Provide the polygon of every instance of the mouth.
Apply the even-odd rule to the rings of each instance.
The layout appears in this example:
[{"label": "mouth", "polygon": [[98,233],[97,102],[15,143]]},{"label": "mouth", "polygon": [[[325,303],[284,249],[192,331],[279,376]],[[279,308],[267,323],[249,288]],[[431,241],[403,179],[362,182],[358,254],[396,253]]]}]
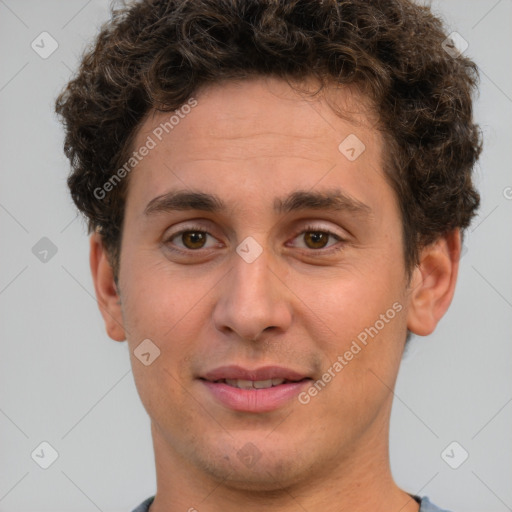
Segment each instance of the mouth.
[{"label": "mouth", "polygon": [[251,370],[236,366],[227,366],[219,368],[207,373],[199,378],[207,392],[216,402],[231,410],[256,413],[268,412],[281,408],[290,402],[313,378],[296,371],[282,367],[272,366]]},{"label": "mouth", "polygon": [[303,380],[312,380],[307,378],[296,380],[290,380],[282,378],[271,378],[273,379],[259,380],[231,379],[220,379],[212,382],[216,384],[222,383],[235,388],[247,390],[267,389],[272,387],[276,387],[285,384],[299,382]]}]

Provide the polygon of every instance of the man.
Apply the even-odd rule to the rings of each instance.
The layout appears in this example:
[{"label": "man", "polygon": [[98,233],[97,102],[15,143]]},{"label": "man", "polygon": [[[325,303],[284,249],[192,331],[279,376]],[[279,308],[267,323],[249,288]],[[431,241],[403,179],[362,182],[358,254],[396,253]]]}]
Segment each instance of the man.
[{"label": "man", "polygon": [[475,64],[453,51],[441,24],[428,9],[406,1],[192,0],[145,0],[115,12],[56,104],[67,130],[65,149],[74,169],[68,181],[74,201],[88,219],[91,232],[90,261],[97,298],[110,338],[129,343],[135,383],[151,421],[157,473],[157,492],[136,511],[332,511],[440,511],[425,497],[412,496],[395,485],[389,468],[388,435],[393,388],[408,335],[430,335],[450,305],[456,282],[462,235],[480,203],[470,176],[481,149],[477,128],[472,119],[471,95],[476,82]]}]

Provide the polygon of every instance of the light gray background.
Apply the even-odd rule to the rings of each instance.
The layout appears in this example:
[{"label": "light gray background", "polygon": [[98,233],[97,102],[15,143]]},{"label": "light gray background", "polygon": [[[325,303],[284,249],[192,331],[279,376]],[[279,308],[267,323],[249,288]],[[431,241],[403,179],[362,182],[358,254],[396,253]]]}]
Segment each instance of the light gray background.
[{"label": "light gray background", "polygon": [[[0,215],[2,262],[0,269],[1,346],[0,357],[0,511],[21,512],[129,511],[155,490],[155,473],[148,419],[136,393],[125,343],[112,342],[106,335],[94,296],[88,265],[88,243],[83,222],[77,218],[66,188],[68,164],[62,152],[63,133],[53,113],[53,101],[77,64],[82,49],[109,15],[107,0],[0,0],[0,160],[1,164]],[[475,113],[485,135],[485,150],[475,176],[483,198],[480,214],[469,230],[455,300],[433,336],[414,339],[399,375],[391,428],[392,469],[398,483],[411,492],[430,496],[433,501],[456,512],[500,512],[512,509],[512,388],[511,384],[512,354],[511,218],[512,214],[511,134],[512,102],[512,0],[448,0],[433,2],[435,11],[442,13],[451,30],[459,32],[470,44],[466,52],[476,60],[481,70],[481,92]],[[49,469],[41,469],[30,456],[42,441],[48,441],[60,455]],[[454,440],[469,453],[469,457],[457,470],[449,467],[440,454]],[[31,43],[42,31],[48,31],[60,47],[45,60],[31,48]],[[32,253],[32,248],[42,237],[48,237],[59,249],[45,264]]]}]

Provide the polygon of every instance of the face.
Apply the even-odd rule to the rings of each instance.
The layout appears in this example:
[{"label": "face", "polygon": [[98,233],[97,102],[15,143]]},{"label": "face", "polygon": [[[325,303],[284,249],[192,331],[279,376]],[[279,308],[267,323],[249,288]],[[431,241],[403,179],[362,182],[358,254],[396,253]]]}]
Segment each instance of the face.
[{"label": "face", "polygon": [[[195,105],[182,111],[177,123],[162,129],[173,113],[152,114],[141,124],[133,150],[153,140],[154,146],[136,166],[129,177],[121,251],[119,285],[123,331],[128,340],[136,385],[152,423],[155,440],[169,458],[212,478],[242,488],[272,489],[339,470],[341,459],[348,464],[385,445],[392,392],[405,340],[409,299],[403,255],[402,225],[397,200],[383,172],[383,139],[356,92],[345,89],[332,90],[314,99],[303,97],[280,80],[262,78],[210,87],[198,92]],[[350,114],[350,120],[337,116],[330,107],[333,103]],[[148,339],[144,350],[147,366],[136,357],[141,342]]]}]

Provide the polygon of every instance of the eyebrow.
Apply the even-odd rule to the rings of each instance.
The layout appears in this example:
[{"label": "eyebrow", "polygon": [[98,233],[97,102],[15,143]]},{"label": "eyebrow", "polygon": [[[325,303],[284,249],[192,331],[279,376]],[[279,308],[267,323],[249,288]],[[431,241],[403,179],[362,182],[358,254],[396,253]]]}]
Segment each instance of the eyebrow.
[{"label": "eyebrow", "polygon": [[[283,198],[276,198],[273,205],[275,213],[287,213],[304,210],[346,211],[359,216],[369,216],[373,213],[370,207],[339,189],[333,189],[322,191],[297,190]],[[181,190],[176,190],[156,197],[149,202],[143,211],[146,216],[174,211],[195,210],[214,213],[218,213],[227,210],[226,204],[217,195],[200,192]]]}]

